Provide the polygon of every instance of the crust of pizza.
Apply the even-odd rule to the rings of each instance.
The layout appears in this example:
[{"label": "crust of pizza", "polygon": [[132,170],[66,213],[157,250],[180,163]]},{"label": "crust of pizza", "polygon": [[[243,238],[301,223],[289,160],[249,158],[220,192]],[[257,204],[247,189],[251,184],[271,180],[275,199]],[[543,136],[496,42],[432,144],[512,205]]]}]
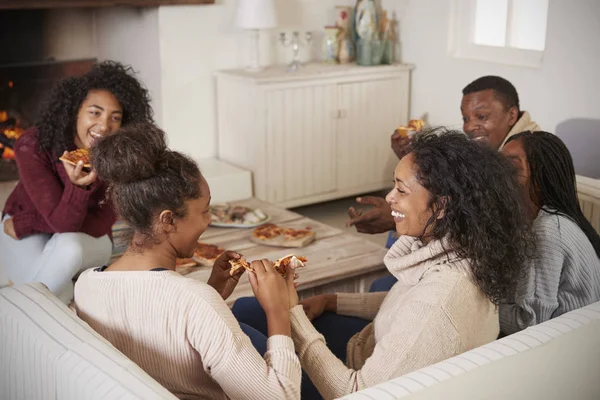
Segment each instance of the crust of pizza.
[{"label": "crust of pizza", "polygon": [[84,163],[83,167],[92,168],[89,159],[89,153],[87,149],[77,149],[67,153],[67,154],[60,157],[59,160],[64,161],[75,166],[80,160]]}]

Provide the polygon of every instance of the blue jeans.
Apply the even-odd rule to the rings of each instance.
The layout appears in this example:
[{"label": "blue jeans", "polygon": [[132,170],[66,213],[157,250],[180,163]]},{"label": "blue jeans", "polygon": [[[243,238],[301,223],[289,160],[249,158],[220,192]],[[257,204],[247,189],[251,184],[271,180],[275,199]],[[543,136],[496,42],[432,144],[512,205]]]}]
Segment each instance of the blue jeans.
[{"label": "blue jeans", "polygon": [[397,280],[394,276],[390,275],[378,279],[373,282],[369,290],[369,292],[385,292],[390,290],[393,285],[397,282]]},{"label": "blue jeans", "polygon": [[[338,315],[329,311],[312,321],[314,326],[324,337],[327,345],[334,355],[345,363],[347,352],[347,345],[350,338],[367,326],[371,322],[360,318]],[[245,333],[247,328],[252,335],[248,335],[259,352],[264,355],[261,349],[266,349],[266,339],[268,334],[266,316],[255,297],[247,297],[236,300],[232,309],[234,315],[237,319]],[[309,400],[317,400],[322,398],[304,371],[301,386],[302,399]],[[262,336],[260,338],[257,333]]]},{"label": "blue jeans", "polygon": [[266,344],[267,338],[265,335],[248,325],[240,322],[240,326],[242,330],[250,339],[253,345],[259,353],[263,357],[267,350],[267,346]]}]

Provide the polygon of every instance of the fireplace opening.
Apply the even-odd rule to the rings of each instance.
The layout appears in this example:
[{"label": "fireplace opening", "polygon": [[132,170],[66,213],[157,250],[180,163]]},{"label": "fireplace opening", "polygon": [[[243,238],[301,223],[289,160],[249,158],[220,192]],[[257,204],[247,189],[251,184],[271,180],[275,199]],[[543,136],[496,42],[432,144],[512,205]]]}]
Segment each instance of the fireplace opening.
[{"label": "fireplace opening", "polygon": [[56,60],[45,44],[50,43],[48,24],[46,23],[49,18],[48,10],[13,10],[0,12],[0,48],[4,49],[0,53],[0,181],[11,181],[18,180],[18,170],[13,149],[15,142],[23,132],[34,124],[38,116],[41,103],[54,84],[63,78],[85,74],[91,69],[96,59],[92,58]]}]

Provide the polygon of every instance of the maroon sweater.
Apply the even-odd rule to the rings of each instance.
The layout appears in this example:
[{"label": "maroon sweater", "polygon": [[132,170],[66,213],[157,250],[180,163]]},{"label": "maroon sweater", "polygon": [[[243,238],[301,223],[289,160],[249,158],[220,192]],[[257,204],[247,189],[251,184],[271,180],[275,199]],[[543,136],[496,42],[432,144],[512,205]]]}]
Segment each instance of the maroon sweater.
[{"label": "maroon sweater", "polygon": [[86,190],[73,185],[68,176],[61,161],[48,152],[40,152],[37,140],[37,128],[32,128],[23,133],[15,144],[16,159],[21,179],[7,200],[3,213],[12,216],[17,237],[21,238],[38,233],[47,233],[82,232],[95,237],[100,237],[110,233],[116,218],[111,206],[107,204],[100,204],[105,196],[106,185],[97,180]]}]

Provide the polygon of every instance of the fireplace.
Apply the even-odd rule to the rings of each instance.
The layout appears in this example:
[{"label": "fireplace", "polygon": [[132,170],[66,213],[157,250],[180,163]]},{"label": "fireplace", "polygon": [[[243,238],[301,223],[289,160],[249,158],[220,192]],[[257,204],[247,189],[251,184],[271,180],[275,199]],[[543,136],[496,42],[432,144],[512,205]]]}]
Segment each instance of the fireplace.
[{"label": "fireplace", "polygon": [[0,181],[11,181],[18,180],[18,170],[12,149],[16,140],[22,132],[34,123],[38,115],[40,105],[46,94],[57,81],[66,77],[83,74],[90,70],[96,59],[91,58],[70,60],[55,60],[43,45],[48,42],[45,21],[48,10],[13,10],[0,12],[0,83]]}]

